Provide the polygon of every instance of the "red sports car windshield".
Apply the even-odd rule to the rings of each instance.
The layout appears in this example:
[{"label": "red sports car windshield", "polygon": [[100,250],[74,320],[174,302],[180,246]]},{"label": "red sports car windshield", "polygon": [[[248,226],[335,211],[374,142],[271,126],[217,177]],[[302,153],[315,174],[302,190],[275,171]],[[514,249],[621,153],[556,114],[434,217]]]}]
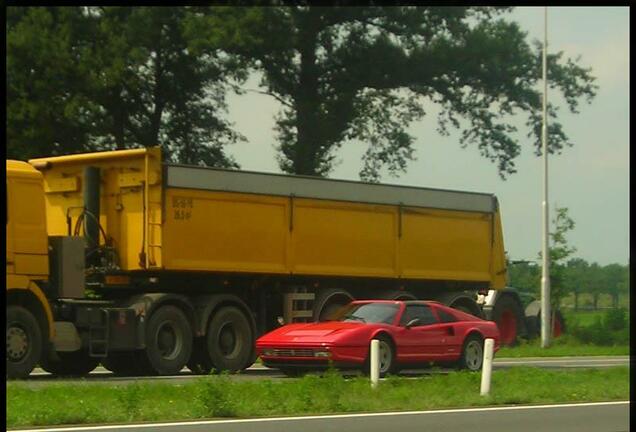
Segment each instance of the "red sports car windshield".
[{"label": "red sports car windshield", "polygon": [[399,305],[391,303],[352,303],[340,309],[332,316],[327,320],[332,321],[374,323],[379,323],[392,324],[395,320],[396,315],[399,310]]}]

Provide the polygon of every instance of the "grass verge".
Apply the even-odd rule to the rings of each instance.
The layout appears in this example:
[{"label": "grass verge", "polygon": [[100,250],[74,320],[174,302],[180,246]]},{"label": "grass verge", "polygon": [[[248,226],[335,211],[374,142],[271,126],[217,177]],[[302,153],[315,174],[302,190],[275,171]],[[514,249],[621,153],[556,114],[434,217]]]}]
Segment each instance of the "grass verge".
[{"label": "grass verge", "polygon": [[547,348],[542,348],[540,339],[536,339],[529,341],[521,341],[516,347],[502,347],[496,354],[496,358],[544,357],[579,356],[600,356],[629,355],[630,348],[629,345],[606,346],[601,346],[581,343],[568,336],[563,337],[552,340],[552,345]]},{"label": "grass verge", "polygon": [[100,384],[70,385],[54,385],[36,389],[28,388],[28,383],[18,382],[7,383],[7,427],[18,427],[67,424],[112,423],[147,421],[169,421],[221,417],[247,417],[355,412],[372,412],[511,404],[549,403],[587,401],[622,400],[629,398],[629,367],[621,367],[599,370],[558,371],[519,367],[494,372],[490,397],[479,396],[480,374],[459,372],[446,375],[434,374],[413,379],[390,377],[380,383],[377,391],[371,391],[368,379],[362,377],[344,380],[337,372],[329,372],[323,376],[310,375],[297,380],[285,380],[239,381],[223,375],[213,375],[180,385],[157,383],[138,383],[127,385]]}]

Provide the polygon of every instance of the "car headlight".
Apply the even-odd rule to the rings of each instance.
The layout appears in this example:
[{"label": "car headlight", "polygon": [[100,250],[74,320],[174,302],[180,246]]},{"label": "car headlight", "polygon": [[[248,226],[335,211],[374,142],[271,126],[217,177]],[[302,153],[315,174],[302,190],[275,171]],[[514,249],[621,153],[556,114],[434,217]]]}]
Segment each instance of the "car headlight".
[{"label": "car headlight", "polygon": [[315,352],[314,350],[314,357],[321,357],[326,358],[331,357],[331,352],[329,351],[320,351],[316,350]]},{"label": "car headlight", "polygon": [[274,356],[274,352],[275,353],[273,349],[265,349],[262,351],[262,355],[267,356]]}]

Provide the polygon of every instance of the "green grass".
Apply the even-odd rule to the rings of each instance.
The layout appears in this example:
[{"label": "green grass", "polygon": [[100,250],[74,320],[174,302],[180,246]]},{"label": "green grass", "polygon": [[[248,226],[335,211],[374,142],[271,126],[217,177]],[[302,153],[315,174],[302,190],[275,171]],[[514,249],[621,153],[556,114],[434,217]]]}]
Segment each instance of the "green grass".
[{"label": "green grass", "polygon": [[605,315],[605,311],[601,310],[595,311],[578,311],[576,312],[571,310],[564,312],[564,316],[566,324],[577,323],[577,324],[585,327],[595,325],[598,319],[602,319]]},{"label": "green grass", "polygon": [[628,345],[610,346],[600,346],[588,344],[583,344],[565,336],[553,340],[551,344],[548,348],[541,348],[540,339],[535,339],[528,342],[523,341],[518,345],[514,347],[502,347],[496,354],[496,358],[542,357],[581,356],[601,356],[624,355],[629,355],[630,348]]},{"label": "green grass", "polygon": [[85,382],[71,385],[53,385],[41,388],[29,388],[26,382],[7,382],[7,427],[20,427],[67,424],[114,423],[145,421],[171,421],[219,417],[249,417],[351,412],[374,412],[493,405],[618,400],[626,400],[629,396],[629,367],[593,370],[560,371],[521,367],[494,371],[490,397],[479,396],[480,374],[459,372],[446,375],[435,374],[413,379],[391,377],[380,383],[377,391],[372,391],[367,378],[344,379],[335,372],[328,373],[323,377],[312,375],[296,380],[282,380],[238,381],[222,375],[204,377],[184,384],[148,383],[121,385]]}]

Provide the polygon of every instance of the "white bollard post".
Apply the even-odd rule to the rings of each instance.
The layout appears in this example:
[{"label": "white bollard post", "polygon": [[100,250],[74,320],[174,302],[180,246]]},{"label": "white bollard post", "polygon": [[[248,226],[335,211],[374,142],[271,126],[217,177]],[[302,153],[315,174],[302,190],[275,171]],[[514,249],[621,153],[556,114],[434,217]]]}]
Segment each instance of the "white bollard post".
[{"label": "white bollard post", "polygon": [[377,387],[379,379],[379,371],[380,367],[379,360],[379,340],[373,339],[370,346],[370,377],[372,389],[373,388]]},{"label": "white bollard post", "polygon": [[494,339],[490,338],[485,339],[483,363],[482,366],[481,393],[482,396],[488,395],[490,391],[491,377],[494,346]]}]

